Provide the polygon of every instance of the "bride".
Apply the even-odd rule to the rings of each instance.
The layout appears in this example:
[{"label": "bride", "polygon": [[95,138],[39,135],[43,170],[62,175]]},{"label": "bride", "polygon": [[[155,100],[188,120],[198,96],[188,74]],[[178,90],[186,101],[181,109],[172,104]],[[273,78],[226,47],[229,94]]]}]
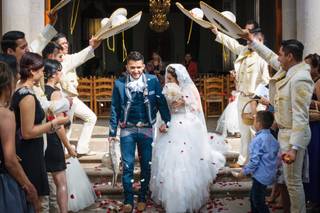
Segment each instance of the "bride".
[{"label": "bride", "polygon": [[170,64],[166,69],[166,84],[164,87],[163,92],[167,100],[172,116],[170,125],[166,134],[157,134],[153,149],[152,170],[150,188],[152,195],[152,199],[163,206],[168,213],[189,211],[190,212],[199,210],[209,197],[209,185],[214,180],[219,169],[225,165],[225,157],[219,152],[213,150],[212,146],[210,146],[208,134],[199,94],[186,69],[182,64]]}]

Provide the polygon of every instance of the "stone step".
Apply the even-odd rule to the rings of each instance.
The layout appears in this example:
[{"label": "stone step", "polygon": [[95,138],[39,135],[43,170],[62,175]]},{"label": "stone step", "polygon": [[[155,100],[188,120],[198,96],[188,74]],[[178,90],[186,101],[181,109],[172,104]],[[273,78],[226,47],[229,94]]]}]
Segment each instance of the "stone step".
[{"label": "stone step", "polygon": [[[241,182],[233,181],[230,182],[226,181],[215,181],[215,183],[210,186],[210,191],[211,197],[217,198],[229,196],[249,196],[249,194],[252,184],[250,180],[246,179],[245,181],[239,181]],[[121,196],[123,192],[122,184],[118,183],[114,188],[110,183],[103,183],[101,184],[94,184],[93,187],[98,197],[104,195],[117,196],[115,195]],[[134,184],[133,182],[133,187],[136,194],[138,194],[139,186],[139,185],[136,181]]]},{"label": "stone step", "polygon": [[[106,152],[102,151],[93,151],[97,154],[89,156],[83,156],[78,158],[81,164],[82,163],[102,163],[102,159],[103,155],[107,155],[108,157],[109,158],[109,156],[108,149]],[[224,154],[226,158],[227,162],[227,163],[231,163],[235,162],[239,155],[239,153],[230,151],[230,152]],[[105,159],[107,160],[107,165],[111,165],[111,163],[110,159],[109,159]],[[136,162],[138,162],[138,157],[136,154]]]},{"label": "stone step", "polygon": [[[111,166],[111,165],[107,167],[101,165],[101,163],[81,163],[81,164],[88,176],[92,182],[98,182],[102,178],[106,181],[111,181],[113,176],[113,172]],[[221,169],[220,170],[218,174],[218,178],[225,180],[235,180],[231,173],[233,171],[238,171],[241,169],[225,167]],[[140,167],[135,167],[134,171],[135,179],[137,179],[138,181],[140,171]],[[122,172],[121,170],[118,176],[118,179],[121,179]]]}]

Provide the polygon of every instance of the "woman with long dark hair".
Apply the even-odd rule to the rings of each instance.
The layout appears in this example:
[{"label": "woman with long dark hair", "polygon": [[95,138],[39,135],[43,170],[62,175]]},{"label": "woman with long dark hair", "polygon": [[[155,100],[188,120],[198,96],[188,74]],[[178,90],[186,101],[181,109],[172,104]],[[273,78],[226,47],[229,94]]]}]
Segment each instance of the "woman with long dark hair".
[{"label": "woman with long dark hair", "polygon": [[[38,197],[36,189],[30,181],[19,163],[16,155],[15,140],[15,117],[13,112],[9,109],[11,97],[14,87],[14,75],[6,63],[0,61],[0,118],[1,116],[0,125],[0,210],[4,212],[22,213],[29,212],[34,212],[34,209],[38,209]],[[28,205],[27,198],[30,203]],[[30,205],[32,202],[33,206]]]}]

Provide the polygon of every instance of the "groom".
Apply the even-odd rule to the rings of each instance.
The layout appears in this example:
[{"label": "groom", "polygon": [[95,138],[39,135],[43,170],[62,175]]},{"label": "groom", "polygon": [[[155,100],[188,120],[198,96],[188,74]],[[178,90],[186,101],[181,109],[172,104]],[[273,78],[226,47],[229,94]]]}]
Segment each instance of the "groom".
[{"label": "groom", "polygon": [[146,206],[146,192],[147,194],[150,179],[152,154],[153,131],[153,126],[156,121],[156,115],[159,109],[161,117],[164,122],[160,127],[160,132],[165,132],[171,118],[166,100],[162,93],[162,90],[156,76],[145,74],[143,72],[145,67],[144,62],[144,57],[139,52],[133,51],[128,55],[126,68],[127,70],[127,76],[116,80],[113,90],[111,108],[111,115],[109,129],[109,142],[113,143],[117,133],[117,126],[119,125],[121,129],[120,134],[120,140],[121,154],[123,165],[123,175],[122,179],[124,190],[124,194],[125,198],[123,212],[133,212],[134,195],[132,187],[134,180],[133,174],[135,158],[135,149],[137,144],[140,160],[141,172],[140,177],[141,187],[137,207],[139,211],[143,211]]}]

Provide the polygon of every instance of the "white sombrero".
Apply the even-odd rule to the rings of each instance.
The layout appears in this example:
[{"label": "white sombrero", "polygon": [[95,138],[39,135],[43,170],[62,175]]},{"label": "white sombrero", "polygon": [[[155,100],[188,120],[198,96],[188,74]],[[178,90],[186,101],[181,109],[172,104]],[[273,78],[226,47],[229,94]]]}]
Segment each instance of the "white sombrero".
[{"label": "white sombrero", "polygon": [[193,9],[189,11],[185,9],[181,3],[177,2],[176,1],[176,6],[188,17],[201,26],[205,28],[210,28],[212,24],[209,22],[205,20],[203,20],[204,15],[202,10],[199,8],[193,8]]},{"label": "white sombrero", "polygon": [[60,0],[62,1],[58,1],[60,2],[54,6],[50,11],[50,13],[54,14],[55,13],[71,1],[72,0]]},{"label": "white sombrero", "polygon": [[127,10],[123,8],[120,8],[115,11],[114,11],[110,17],[111,18],[106,18],[102,19],[101,23],[101,27],[99,31],[95,34],[95,36],[98,40],[102,40],[110,37],[126,30],[134,26],[139,23],[140,20],[142,15],[142,11],[139,12],[130,18],[128,19],[126,18],[127,14]]},{"label": "white sombrero", "polygon": [[208,20],[213,24],[222,32],[234,38],[240,38],[239,35],[243,34],[242,28],[235,23],[236,19],[235,15],[229,11],[226,11],[221,13],[212,7],[205,3],[201,1],[200,2],[200,7],[203,11]]}]

